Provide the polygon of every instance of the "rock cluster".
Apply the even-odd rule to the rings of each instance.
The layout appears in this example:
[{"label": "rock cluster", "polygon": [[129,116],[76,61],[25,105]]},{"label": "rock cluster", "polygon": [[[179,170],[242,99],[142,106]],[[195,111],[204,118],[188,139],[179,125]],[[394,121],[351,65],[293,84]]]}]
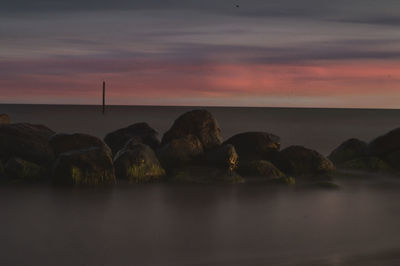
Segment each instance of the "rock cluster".
[{"label": "rock cluster", "polygon": [[319,186],[332,188],[332,184],[328,182],[337,168],[364,171],[381,171],[398,172],[400,168],[400,128],[391,131],[373,140],[369,143],[354,138],[341,143],[327,158],[314,150],[300,146],[292,146],[281,149],[281,141],[278,135],[267,132],[242,132],[223,141],[220,128],[214,116],[206,110],[194,110],[179,116],[159,141],[157,132],[146,123],[136,123],[107,134],[103,140],[90,135],[77,133],[73,134],[57,133],[45,126],[26,123],[11,123],[7,115],[0,115],[0,180],[7,181],[42,182],[47,180],[55,184],[80,186],[105,185],[115,184],[119,180],[126,180],[132,183],[143,183],[164,181],[190,183],[233,183],[254,182],[275,183],[290,185],[311,181]]},{"label": "rock cluster", "polygon": [[356,139],[351,139],[347,140],[340,145],[328,156],[337,168],[352,170],[374,172],[382,172],[397,173],[400,169],[400,127],[374,139],[369,143]]}]

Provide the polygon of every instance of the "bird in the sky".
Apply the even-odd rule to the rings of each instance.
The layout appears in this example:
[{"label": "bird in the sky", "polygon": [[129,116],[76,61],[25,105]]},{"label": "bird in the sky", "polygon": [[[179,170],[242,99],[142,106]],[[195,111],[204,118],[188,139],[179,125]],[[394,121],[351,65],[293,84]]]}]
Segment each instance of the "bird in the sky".
[{"label": "bird in the sky", "polygon": [[237,5],[236,4],[236,8],[239,8],[241,6]]}]

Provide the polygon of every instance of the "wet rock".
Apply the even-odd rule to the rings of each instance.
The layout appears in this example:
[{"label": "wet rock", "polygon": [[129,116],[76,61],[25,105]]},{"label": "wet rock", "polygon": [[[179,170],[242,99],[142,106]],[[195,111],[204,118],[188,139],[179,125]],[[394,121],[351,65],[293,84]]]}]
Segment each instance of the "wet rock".
[{"label": "wet rock", "polygon": [[52,174],[54,183],[61,185],[90,186],[97,185],[110,185],[116,182],[113,163],[112,159],[108,151],[98,147],[91,147],[91,148],[63,153],[59,155],[55,163]]},{"label": "wet rock", "polygon": [[396,150],[398,151],[395,151],[385,155],[384,158],[385,162],[387,162],[390,166],[392,168],[396,170],[400,170],[400,150]]},{"label": "wet rock", "polygon": [[334,164],[338,164],[354,159],[362,157],[368,156],[368,145],[366,142],[356,139],[353,138],[348,140],[344,142],[331,153],[328,157]]},{"label": "wet rock", "polygon": [[281,156],[291,163],[293,172],[289,174],[300,176],[321,176],[335,171],[335,167],[331,161],[316,151],[300,146],[291,146],[281,151]]},{"label": "wet rock", "polygon": [[236,169],[238,165],[239,159],[238,154],[237,154],[234,146],[230,144],[226,144],[216,148],[207,152],[205,157],[207,163],[218,166],[225,167],[231,171]]},{"label": "wet rock", "polygon": [[283,173],[276,167],[270,162],[263,160],[255,160],[247,162],[244,164],[240,163],[240,167],[238,171],[241,175],[246,177],[248,176],[252,177],[256,177],[266,179],[277,179],[281,178],[285,176],[285,174]]},{"label": "wet rock", "polygon": [[200,141],[196,136],[192,135],[186,135],[186,136],[172,140],[166,144],[157,151],[157,155],[163,167],[167,170],[187,164],[196,161],[200,161],[199,157],[203,155],[203,149],[202,145]]},{"label": "wet rock", "polygon": [[169,181],[173,182],[184,183],[212,184],[216,184],[220,183],[227,184],[234,184],[243,183],[244,179],[234,171],[230,171],[230,170],[219,167],[212,166],[198,165],[190,165],[175,169],[174,169],[169,177]]},{"label": "wet rock", "polygon": [[11,120],[8,114],[0,114],[0,125],[3,124],[10,124],[11,122]]},{"label": "wet rock", "polygon": [[4,168],[5,175],[12,180],[18,180],[31,183],[38,182],[43,180],[47,178],[47,170],[43,167],[31,162],[18,158],[11,158],[7,163]]},{"label": "wet rock", "polygon": [[388,163],[387,163],[381,159],[380,158],[371,156],[372,157],[364,157],[358,158],[351,160],[338,164],[338,168],[350,170],[365,171],[379,172],[386,171],[390,171],[391,168]]},{"label": "wet rock", "polygon": [[188,135],[192,135],[197,137],[200,141],[204,149],[205,150],[209,150],[214,148],[220,145],[222,141],[221,130],[216,120],[211,113],[206,110],[193,110],[182,115],[177,119],[175,121],[173,125],[164,135],[162,140],[162,144],[164,145],[174,140],[175,139],[179,139]]},{"label": "wet rock", "polygon": [[25,123],[15,123],[13,124],[0,125],[0,159],[5,162],[14,157],[23,159],[30,162],[36,163],[40,165],[45,164],[51,164],[55,158],[52,150],[48,144],[48,140],[55,132],[44,126]]},{"label": "wet rock", "polygon": [[94,136],[89,135],[85,134],[76,133],[74,134],[56,134],[50,137],[49,144],[53,150],[56,155],[70,151],[86,149],[92,147],[98,147],[103,149],[107,151],[111,154],[111,149],[100,139]]},{"label": "wet rock", "polygon": [[106,135],[104,139],[105,143],[110,147],[114,155],[121,149],[122,149],[127,142],[133,138],[138,142],[136,143],[141,143],[145,144],[149,146],[153,149],[158,149],[160,142],[158,138],[158,132],[152,128],[146,123],[137,123],[127,127],[119,129]]},{"label": "wet rock", "polygon": [[245,133],[237,134],[225,141],[224,144],[230,144],[234,146],[238,154],[241,161],[248,160],[268,160],[272,153],[279,151],[280,147],[280,138],[272,134],[264,132],[247,132]]},{"label": "wet rock", "polygon": [[383,156],[390,153],[400,149],[400,128],[397,128],[382,136],[377,137],[377,138],[370,142],[369,147],[369,149],[372,155],[381,156]]},{"label": "wet rock", "polygon": [[117,178],[123,179],[127,179],[134,183],[142,183],[158,181],[162,179],[165,175],[165,171],[161,166],[153,150],[148,146],[144,144],[131,145],[127,148],[123,149],[119,151],[115,157],[114,162],[115,170]]}]

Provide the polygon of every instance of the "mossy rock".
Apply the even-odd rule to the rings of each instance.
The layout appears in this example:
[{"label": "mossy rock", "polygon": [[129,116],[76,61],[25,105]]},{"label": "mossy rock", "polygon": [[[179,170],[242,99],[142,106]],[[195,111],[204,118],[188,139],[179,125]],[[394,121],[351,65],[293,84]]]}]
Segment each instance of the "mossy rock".
[{"label": "mossy rock", "polygon": [[1,114],[0,115],[0,124],[10,124],[11,122],[11,120],[8,114],[3,114],[5,113]]},{"label": "mossy rock", "polygon": [[43,180],[47,177],[47,173],[46,169],[34,163],[18,158],[11,158],[4,167],[4,171],[7,177],[12,180],[17,180],[32,183],[38,182]]},{"label": "mossy rock", "polygon": [[391,168],[390,165],[381,159],[377,157],[362,157],[364,158],[359,158],[355,159],[342,163],[338,166],[340,168],[349,170],[366,171],[381,172],[390,171]]},{"label": "mossy rock", "polygon": [[197,162],[201,159],[198,158],[204,155],[204,151],[203,147],[200,141],[196,136],[192,135],[187,135],[181,138],[171,140],[170,142],[166,144],[157,151],[157,155],[163,167],[168,171],[174,168],[186,165],[192,162]]},{"label": "mossy rock", "polygon": [[215,167],[198,165],[200,166],[188,166],[177,169],[175,169],[167,179],[172,182],[185,183],[210,184],[216,184],[220,183],[225,184],[236,184],[243,183],[244,179],[239,175],[236,172],[227,170],[227,169]]},{"label": "mossy rock", "polygon": [[205,150],[210,150],[215,148],[221,145],[222,141],[221,130],[215,118],[209,111],[205,110],[193,110],[183,114],[175,120],[172,126],[164,135],[162,139],[162,145],[169,143],[175,139],[179,139],[185,137],[189,135],[196,136],[199,140]]},{"label": "mossy rock", "polygon": [[160,145],[160,141],[158,138],[158,132],[152,128],[145,122],[136,123],[124,128],[122,128],[107,134],[104,139],[105,143],[110,147],[114,155],[119,151],[125,146],[127,142],[133,138],[137,143],[141,143],[145,144],[149,146],[153,149],[157,149]]},{"label": "mossy rock", "polygon": [[86,186],[107,185],[115,184],[116,180],[114,170],[113,162],[109,152],[98,147],[93,147],[87,149],[69,152],[60,154],[54,165],[52,174],[54,183],[60,185]]},{"label": "mossy rock", "polygon": [[368,145],[366,142],[353,138],[344,142],[331,153],[328,157],[334,164],[338,164],[357,158],[364,157],[368,155]]},{"label": "mossy rock", "polygon": [[118,152],[114,160],[115,169],[117,178],[123,179],[127,179],[133,183],[142,183],[159,181],[165,177],[165,171],[160,164],[153,150],[149,146],[142,144],[137,144],[135,145],[130,145],[129,148],[124,149]]},{"label": "mossy rock", "polygon": [[286,176],[283,172],[282,172],[270,162],[265,160],[251,160],[253,161],[245,162],[241,162],[240,165],[238,172],[242,175],[245,176],[249,176],[270,179],[278,179]]},{"label": "mossy rock", "polygon": [[207,152],[205,156],[206,162],[213,165],[224,167],[232,171],[236,169],[238,167],[239,159],[238,154],[237,154],[234,146],[230,144],[226,144]]},{"label": "mossy rock", "polygon": [[335,171],[335,167],[331,161],[316,151],[300,146],[291,146],[281,151],[282,157],[288,161],[291,165],[291,170],[290,175],[309,177],[312,176],[314,177],[325,176]]}]

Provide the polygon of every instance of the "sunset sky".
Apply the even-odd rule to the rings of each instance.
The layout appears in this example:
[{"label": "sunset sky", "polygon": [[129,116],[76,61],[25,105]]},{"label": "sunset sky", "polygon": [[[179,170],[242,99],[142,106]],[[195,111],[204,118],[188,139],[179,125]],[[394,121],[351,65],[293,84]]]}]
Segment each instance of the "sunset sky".
[{"label": "sunset sky", "polygon": [[59,0],[3,0],[0,9],[0,103],[44,103],[97,104],[101,103],[101,82],[106,79],[109,104],[149,105],[264,106],[400,108],[400,0],[342,0],[336,1],[314,0],[241,0],[236,1],[218,0]]}]

